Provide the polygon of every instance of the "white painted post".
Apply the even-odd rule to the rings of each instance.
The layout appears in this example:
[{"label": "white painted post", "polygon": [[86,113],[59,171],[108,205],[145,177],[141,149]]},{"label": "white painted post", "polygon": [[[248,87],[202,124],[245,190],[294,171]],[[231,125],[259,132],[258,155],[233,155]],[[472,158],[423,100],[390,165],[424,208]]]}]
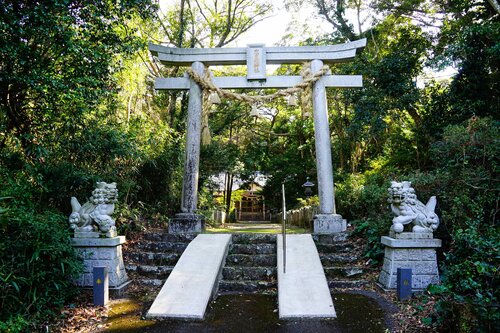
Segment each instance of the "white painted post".
[{"label": "white painted post", "polygon": [[[335,208],[333,171],[332,164],[330,136],[327,106],[326,91],[323,78],[321,78],[313,84],[313,106],[314,122],[317,169],[318,190],[320,206],[320,214],[336,214]],[[311,69],[313,73],[318,72],[323,66],[322,60],[313,60],[311,63]]]},{"label": "white painted post", "polygon": [[[195,81],[190,80],[186,138],[186,156],[184,172],[181,208],[182,213],[195,213],[197,208],[198,196],[198,181],[199,167],[200,149],[201,129],[202,97],[202,89]],[[197,73],[203,77],[205,68],[203,63],[199,62],[194,62],[191,67]]]}]

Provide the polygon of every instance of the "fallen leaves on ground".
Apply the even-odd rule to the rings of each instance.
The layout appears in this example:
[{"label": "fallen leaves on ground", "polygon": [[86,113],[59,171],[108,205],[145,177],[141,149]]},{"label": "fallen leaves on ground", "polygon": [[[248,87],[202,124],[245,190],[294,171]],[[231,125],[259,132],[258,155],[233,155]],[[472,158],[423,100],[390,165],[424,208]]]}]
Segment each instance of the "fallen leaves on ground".
[{"label": "fallen leaves on ground", "polygon": [[51,332],[66,333],[85,333],[94,331],[105,327],[105,321],[108,316],[108,311],[107,307],[95,306],[87,301],[92,298],[90,291],[84,291],[75,301],[74,303],[66,306],[61,310],[61,317],[56,323],[51,326]]}]

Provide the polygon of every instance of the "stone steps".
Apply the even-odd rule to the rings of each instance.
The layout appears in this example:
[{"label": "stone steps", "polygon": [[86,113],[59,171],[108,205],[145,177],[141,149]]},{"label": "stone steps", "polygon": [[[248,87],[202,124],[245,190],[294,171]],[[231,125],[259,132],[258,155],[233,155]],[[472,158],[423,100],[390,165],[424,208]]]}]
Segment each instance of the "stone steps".
[{"label": "stone steps", "polygon": [[348,232],[329,235],[312,235],[319,253],[321,262],[327,278],[329,288],[333,291],[340,288],[359,288],[368,283],[368,281],[364,279],[367,269],[356,265],[360,258],[356,253],[356,246],[348,237]]},{"label": "stone steps", "polygon": [[253,293],[276,294],[277,286],[276,277],[277,279],[276,267],[277,263],[276,248],[276,236],[271,234],[234,234],[232,240],[233,242],[230,248],[222,273],[222,279],[219,285],[219,293]]},{"label": "stone steps", "polygon": [[344,242],[340,242],[337,244],[330,244],[316,243],[316,247],[319,253],[349,253],[354,247],[354,245],[350,243]]},{"label": "stone steps", "polygon": [[135,272],[138,276],[148,278],[164,279],[168,278],[174,267],[175,266],[167,266],[145,265],[126,265],[126,269],[131,272]]},{"label": "stone steps", "polygon": [[276,254],[276,244],[263,243],[247,244],[243,244],[233,243],[230,247],[229,254],[245,254],[249,255],[270,254]]},{"label": "stone steps", "polygon": [[198,234],[170,234],[165,231],[150,231],[143,234],[143,239],[147,241],[158,242],[181,243],[188,243],[194,239]]},{"label": "stone steps", "polygon": [[276,254],[259,254],[255,255],[243,254],[228,254],[226,261],[226,265],[246,267],[276,267],[277,263],[277,258]]},{"label": "stone steps", "polygon": [[352,267],[347,267],[340,266],[336,267],[324,267],[325,274],[328,279],[347,279],[351,280],[352,279],[356,279],[360,276],[362,276],[365,272],[366,271],[362,268],[354,266]]},{"label": "stone steps", "polygon": [[271,281],[275,280],[276,274],[276,268],[264,267],[223,267],[223,279],[228,280],[248,280],[267,281]]},{"label": "stone steps", "polygon": [[141,242],[137,247],[138,249],[149,252],[165,252],[182,254],[188,245],[190,243],[170,242],[163,242],[147,241],[145,242]]},{"label": "stone steps", "polygon": [[349,235],[345,232],[342,233],[330,234],[312,234],[313,241],[317,244],[337,244],[335,243],[346,241]]},{"label": "stone steps", "polygon": [[260,243],[275,244],[276,242],[276,235],[272,234],[233,234],[233,239],[232,237],[233,244],[256,244]]},{"label": "stone steps", "polygon": [[332,292],[337,292],[339,291],[335,289],[344,288],[351,288],[356,289],[354,288],[359,288],[369,283],[369,281],[365,280],[351,280],[353,281],[345,280],[332,280],[328,279],[328,285]]},{"label": "stone steps", "polygon": [[277,288],[277,281],[267,281],[245,280],[222,280],[219,284],[219,292],[226,293],[249,293],[276,294]]},{"label": "stone steps", "polygon": [[165,265],[174,266],[180,257],[181,254],[177,253],[159,252],[144,252],[131,250],[124,253],[124,257],[127,262],[132,262],[140,264],[149,265],[156,265],[160,266]]},{"label": "stone steps", "polygon": [[123,252],[127,271],[131,273],[131,277],[136,280],[145,285],[152,286],[162,286],[170,274],[177,263],[180,257],[189,244],[197,235],[195,234],[170,234],[165,230],[155,230],[145,232],[141,240],[132,247]]},{"label": "stone steps", "polygon": [[349,254],[349,253],[334,254],[321,252],[318,251],[320,255],[320,259],[324,267],[338,266],[340,264],[350,264],[354,263],[359,259],[357,256]]}]

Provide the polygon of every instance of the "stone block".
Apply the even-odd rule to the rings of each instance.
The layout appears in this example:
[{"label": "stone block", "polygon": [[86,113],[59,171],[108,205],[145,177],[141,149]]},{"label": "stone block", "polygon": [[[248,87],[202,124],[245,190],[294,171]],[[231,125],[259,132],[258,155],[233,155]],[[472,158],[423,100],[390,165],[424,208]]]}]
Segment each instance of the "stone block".
[{"label": "stone block", "polygon": [[386,246],[383,266],[379,278],[379,283],[386,289],[396,289],[397,268],[408,268],[412,269],[412,289],[419,290],[425,289],[430,283],[439,283],[439,275],[435,248],[441,246],[441,241],[437,239],[421,238],[423,239],[395,239],[388,237],[382,237],[382,241]]},{"label": "stone block", "polygon": [[430,284],[437,284],[440,282],[439,277],[436,273],[432,275],[414,275],[413,278],[412,285],[413,289],[421,290],[426,288]]},{"label": "stone block", "polygon": [[441,239],[397,239],[386,236],[382,236],[381,239],[382,244],[394,248],[436,248],[441,247]]},{"label": "stone block", "polygon": [[432,239],[433,237],[433,233],[427,232],[424,233],[408,232],[397,233],[393,231],[391,231],[389,236],[390,238],[399,239]]},{"label": "stone block", "polygon": [[438,275],[438,269],[436,263],[433,261],[393,261],[387,258],[384,258],[383,270],[387,272],[392,272],[393,275],[397,270],[399,268],[408,268],[412,269],[413,274],[419,275],[434,274]]},{"label": "stone block", "polygon": [[169,220],[168,228],[168,232],[171,234],[196,233],[202,233],[205,229],[205,219],[203,215],[194,214],[186,213],[180,213],[175,215],[175,217]]},{"label": "stone block", "polygon": [[75,231],[74,233],[74,237],[77,238],[98,238],[100,237],[100,233],[99,232],[87,231]]},{"label": "stone block", "polygon": [[346,220],[342,218],[342,216],[338,214],[318,214],[314,216],[313,220],[314,230],[313,228],[315,234],[328,234],[345,232],[347,227]]},{"label": "stone block", "polygon": [[120,245],[126,243],[125,236],[119,236],[112,238],[72,238],[72,245],[75,247],[91,248],[102,247],[112,247]]},{"label": "stone block", "polygon": [[84,248],[75,248],[75,250],[77,253],[78,257],[84,260],[98,259],[96,250],[92,250]]},{"label": "stone block", "polygon": [[114,259],[118,257],[118,249],[120,249],[119,253],[120,251],[121,253],[121,246],[117,247],[112,247],[100,248],[98,254],[98,258],[101,259]]},{"label": "stone block", "polygon": [[109,276],[109,288],[117,288],[129,280],[125,270],[122,254],[121,244],[125,243],[125,236],[120,236],[113,238],[84,238],[72,239],[72,243],[79,255],[83,260],[84,271],[81,277],[75,280],[76,285],[87,287],[93,287],[93,267],[107,267]]}]

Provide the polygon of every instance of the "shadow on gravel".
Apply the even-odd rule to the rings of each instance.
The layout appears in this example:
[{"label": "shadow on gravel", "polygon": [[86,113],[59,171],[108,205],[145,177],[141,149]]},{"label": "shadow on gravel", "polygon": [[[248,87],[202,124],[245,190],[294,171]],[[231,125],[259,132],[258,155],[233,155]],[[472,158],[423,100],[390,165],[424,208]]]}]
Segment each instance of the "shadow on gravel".
[{"label": "shadow on gravel", "polygon": [[197,322],[173,320],[157,321],[141,320],[137,311],[130,313],[115,311],[115,318],[110,318],[111,326],[104,332],[123,332],[127,333],[138,332],[181,332],[185,333],[210,332],[244,333],[249,332],[292,332],[303,333],[312,332],[316,333],[325,332],[353,332],[372,333],[383,332],[391,326],[388,314],[393,311],[393,307],[382,299],[374,299],[375,295],[368,296],[363,292],[358,293],[338,293],[333,295],[337,315],[337,319],[314,319],[283,321],[278,319],[277,300],[275,296],[246,294],[242,295],[227,295],[219,296],[208,308],[205,320]]}]

